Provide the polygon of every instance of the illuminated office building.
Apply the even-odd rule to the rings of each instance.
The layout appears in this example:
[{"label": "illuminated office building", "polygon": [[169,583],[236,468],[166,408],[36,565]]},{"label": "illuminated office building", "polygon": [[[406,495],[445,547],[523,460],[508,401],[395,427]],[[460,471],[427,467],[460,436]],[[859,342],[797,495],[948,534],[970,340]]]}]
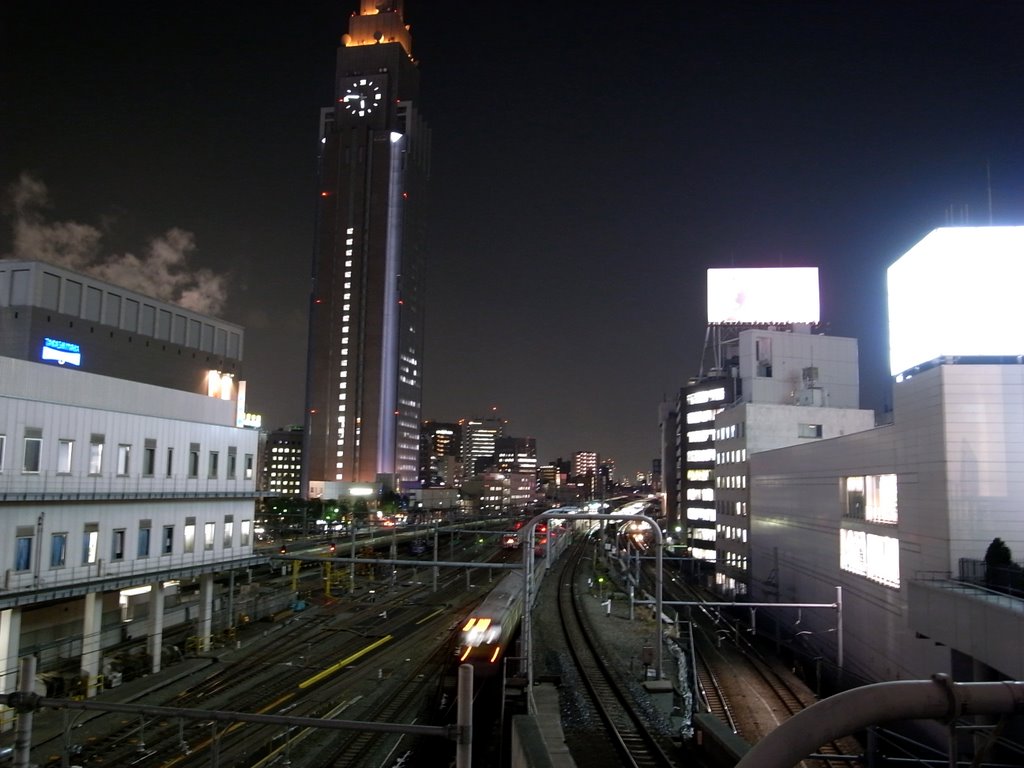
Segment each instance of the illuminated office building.
[{"label": "illuminated office building", "polygon": [[464,477],[468,478],[484,471],[493,465],[496,460],[498,440],[504,435],[505,421],[493,416],[488,418],[478,419],[465,419],[459,422],[462,428],[462,452]]},{"label": "illuminated office building", "polygon": [[420,480],[427,487],[453,485],[461,476],[462,426],[457,423],[449,423],[424,420],[421,425],[420,444]]},{"label": "illuminated office building", "polygon": [[301,474],[303,462],[303,453],[304,433],[301,426],[291,426],[283,429],[271,431],[267,436],[264,448],[263,477],[263,484],[272,496],[301,496]]},{"label": "illuminated office building", "polygon": [[421,301],[423,258],[423,207],[428,174],[429,132],[419,113],[419,71],[412,57],[410,32],[404,21],[402,0],[363,0],[338,50],[333,104],[322,110],[317,227],[310,311],[306,408],[308,438],[306,492],[311,496],[339,497],[350,483],[374,484],[389,489],[417,479],[422,382],[423,324]]}]

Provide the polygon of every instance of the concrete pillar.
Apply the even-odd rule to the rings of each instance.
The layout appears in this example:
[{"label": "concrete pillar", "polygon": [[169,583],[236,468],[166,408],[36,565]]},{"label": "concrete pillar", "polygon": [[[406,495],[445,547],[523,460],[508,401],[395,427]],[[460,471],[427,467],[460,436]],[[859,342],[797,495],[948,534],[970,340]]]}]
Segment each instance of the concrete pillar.
[{"label": "concrete pillar", "polygon": [[151,672],[155,674],[161,670],[162,654],[162,636],[164,617],[164,602],[165,595],[162,582],[157,582],[151,585],[149,608],[148,627],[147,650],[151,657]]},{"label": "concrete pillar", "polygon": [[97,680],[100,668],[103,598],[103,592],[93,592],[86,595],[84,599],[84,615],[83,619],[81,669],[86,688],[86,698],[93,698],[97,692]]},{"label": "concrete pillar", "polygon": [[[16,607],[0,611],[0,659],[3,665],[0,671],[0,693],[13,693],[17,688],[17,677],[19,669],[19,659],[21,624],[21,608]],[[15,711],[3,705],[0,709],[0,731],[8,731],[12,729],[15,719]]]},{"label": "concrete pillar", "polygon": [[197,632],[199,640],[199,652],[209,652],[211,645],[212,615],[214,579],[212,574],[202,574],[200,578],[199,612]]}]

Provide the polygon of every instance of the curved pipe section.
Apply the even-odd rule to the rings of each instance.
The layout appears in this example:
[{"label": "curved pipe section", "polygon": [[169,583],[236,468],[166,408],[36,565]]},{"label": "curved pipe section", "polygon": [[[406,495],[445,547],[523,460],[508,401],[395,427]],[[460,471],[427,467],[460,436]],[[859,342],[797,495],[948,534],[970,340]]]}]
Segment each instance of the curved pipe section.
[{"label": "curved pipe section", "polygon": [[834,739],[845,736],[872,725],[894,720],[927,719],[950,720],[966,715],[1010,713],[1024,710],[1024,682],[953,683],[946,675],[938,674],[929,680],[887,682],[869,685],[843,692],[825,699],[798,713],[768,734],[747,752],[734,768],[790,768]]}]

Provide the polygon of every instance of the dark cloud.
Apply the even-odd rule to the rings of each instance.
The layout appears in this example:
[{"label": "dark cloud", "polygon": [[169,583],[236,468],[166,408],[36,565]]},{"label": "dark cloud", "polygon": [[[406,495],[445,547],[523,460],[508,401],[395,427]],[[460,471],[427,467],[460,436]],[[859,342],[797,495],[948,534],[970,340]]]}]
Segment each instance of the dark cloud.
[{"label": "dark cloud", "polygon": [[23,174],[9,189],[13,250],[9,257],[21,260],[39,260],[90,275],[116,285],[201,313],[218,315],[226,305],[228,276],[205,268],[195,268],[188,260],[196,248],[194,233],[175,227],[150,240],[142,254],[105,254],[102,250],[103,231],[91,225],[68,221],[49,221],[44,214],[50,205],[46,184],[28,174]]}]

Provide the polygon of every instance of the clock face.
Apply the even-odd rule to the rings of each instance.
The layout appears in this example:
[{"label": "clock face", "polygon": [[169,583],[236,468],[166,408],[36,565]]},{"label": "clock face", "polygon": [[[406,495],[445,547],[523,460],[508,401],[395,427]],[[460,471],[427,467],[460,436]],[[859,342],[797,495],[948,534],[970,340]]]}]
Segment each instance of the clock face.
[{"label": "clock face", "polygon": [[380,85],[370,78],[362,78],[353,82],[345,88],[345,93],[339,99],[348,113],[360,117],[367,116],[374,112],[383,101],[383,93]]}]

